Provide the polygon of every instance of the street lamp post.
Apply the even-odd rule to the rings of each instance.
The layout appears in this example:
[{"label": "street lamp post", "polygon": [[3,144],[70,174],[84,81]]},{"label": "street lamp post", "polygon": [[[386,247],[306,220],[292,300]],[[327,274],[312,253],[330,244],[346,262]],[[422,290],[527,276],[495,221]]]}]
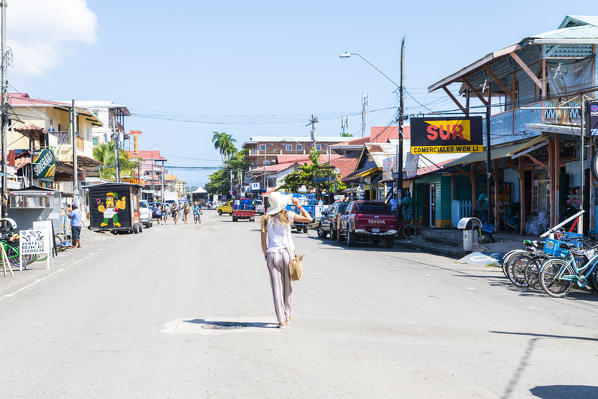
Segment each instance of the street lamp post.
[{"label": "street lamp post", "polygon": [[[347,52],[342,53],[339,57],[344,59],[349,58],[352,56],[356,56],[360,58],[397,87],[399,94],[399,107],[397,116],[397,120],[399,132],[399,144],[397,154],[398,165],[397,172],[397,178],[396,182],[397,186],[396,193],[397,191],[397,201],[401,199],[402,194],[403,154],[403,127],[404,115],[403,117],[404,109],[403,95],[404,87],[404,48],[405,40],[403,36],[401,47],[401,65],[400,63],[401,75],[400,84],[398,84],[380,69],[374,65],[361,55],[359,53]],[[397,207],[397,218],[401,220],[401,207]]]}]

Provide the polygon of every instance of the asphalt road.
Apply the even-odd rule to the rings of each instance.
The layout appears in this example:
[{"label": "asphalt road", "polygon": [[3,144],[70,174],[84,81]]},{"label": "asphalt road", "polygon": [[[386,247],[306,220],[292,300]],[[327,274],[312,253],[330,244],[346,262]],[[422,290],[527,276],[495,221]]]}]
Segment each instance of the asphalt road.
[{"label": "asphalt road", "polygon": [[452,259],[415,252],[364,247],[348,249],[315,237],[315,233],[293,235],[300,253],[305,251],[304,279],[294,285],[292,324],[285,330],[276,329],[267,270],[259,248],[259,223],[235,222],[206,211],[203,225],[157,226],[138,235],[108,236],[58,258],[54,270],[37,269],[17,274],[15,279],[0,277],[0,398],[517,398],[583,398],[598,397],[595,366],[598,361],[598,298],[581,292],[567,299],[552,299],[540,294],[513,290],[498,271],[480,266],[456,264]]}]

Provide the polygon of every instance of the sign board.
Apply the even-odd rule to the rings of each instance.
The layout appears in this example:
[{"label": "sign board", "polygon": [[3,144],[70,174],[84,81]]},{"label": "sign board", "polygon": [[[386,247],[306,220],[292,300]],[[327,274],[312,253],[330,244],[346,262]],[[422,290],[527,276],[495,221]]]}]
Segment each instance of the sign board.
[{"label": "sign board", "polygon": [[140,178],[136,177],[124,177],[120,179],[122,180],[121,181],[125,183],[135,184],[139,185],[140,183]]},{"label": "sign board", "polygon": [[[50,241],[51,231],[46,224],[42,229],[19,230],[20,262],[20,270],[23,270],[23,263],[22,259],[23,255],[32,255],[47,254],[47,268],[49,269],[51,264],[52,252]],[[51,225],[50,221],[47,222]]]},{"label": "sign board", "polygon": [[398,165],[396,165],[397,161],[397,157],[396,156],[393,156],[383,159],[383,168],[382,179],[385,180],[389,180],[393,178],[393,174],[396,168],[397,169],[398,169]]},{"label": "sign board", "polygon": [[415,154],[407,153],[406,155],[405,168],[406,176],[407,178],[411,178],[417,176],[418,164],[419,158],[419,154]]},{"label": "sign board", "polygon": [[251,191],[259,191],[260,189],[260,183],[258,182],[256,183],[251,183]]},{"label": "sign board", "polygon": [[593,102],[588,102],[587,106],[589,115],[589,125],[588,127],[591,135],[593,136],[598,135],[598,102],[592,101]]},{"label": "sign board", "polygon": [[38,149],[33,151],[32,159],[32,163],[34,178],[54,179],[55,170],[55,157],[53,151],[50,149]]},{"label": "sign board", "polygon": [[468,118],[448,117],[410,118],[411,146],[411,154],[417,154],[452,153],[462,153],[483,152],[482,127],[482,116],[477,116]]}]

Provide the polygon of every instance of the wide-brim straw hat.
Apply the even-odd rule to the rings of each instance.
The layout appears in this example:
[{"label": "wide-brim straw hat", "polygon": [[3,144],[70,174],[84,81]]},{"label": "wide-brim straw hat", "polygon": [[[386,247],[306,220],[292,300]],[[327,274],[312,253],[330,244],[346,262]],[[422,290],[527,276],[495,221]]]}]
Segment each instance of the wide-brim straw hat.
[{"label": "wide-brim straw hat", "polygon": [[291,201],[291,197],[283,194],[279,192],[274,192],[269,195],[269,201],[270,207],[267,212],[268,215],[272,215],[280,212],[286,209],[286,207]]}]

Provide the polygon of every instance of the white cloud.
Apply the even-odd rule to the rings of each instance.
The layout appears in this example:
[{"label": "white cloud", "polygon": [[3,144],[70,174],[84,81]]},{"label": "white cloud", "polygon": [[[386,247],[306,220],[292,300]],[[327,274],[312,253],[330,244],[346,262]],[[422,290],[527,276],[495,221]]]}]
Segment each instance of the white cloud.
[{"label": "white cloud", "polygon": [[90,45],[96,41],[97,17],[87,6],[86,0],[7,0],[7,44],[12,49],[14,58],[18,64],[24,66],[30,74],[41,76],[48,69],[60,65],[67,54],[68,44],[79,43]]}]

